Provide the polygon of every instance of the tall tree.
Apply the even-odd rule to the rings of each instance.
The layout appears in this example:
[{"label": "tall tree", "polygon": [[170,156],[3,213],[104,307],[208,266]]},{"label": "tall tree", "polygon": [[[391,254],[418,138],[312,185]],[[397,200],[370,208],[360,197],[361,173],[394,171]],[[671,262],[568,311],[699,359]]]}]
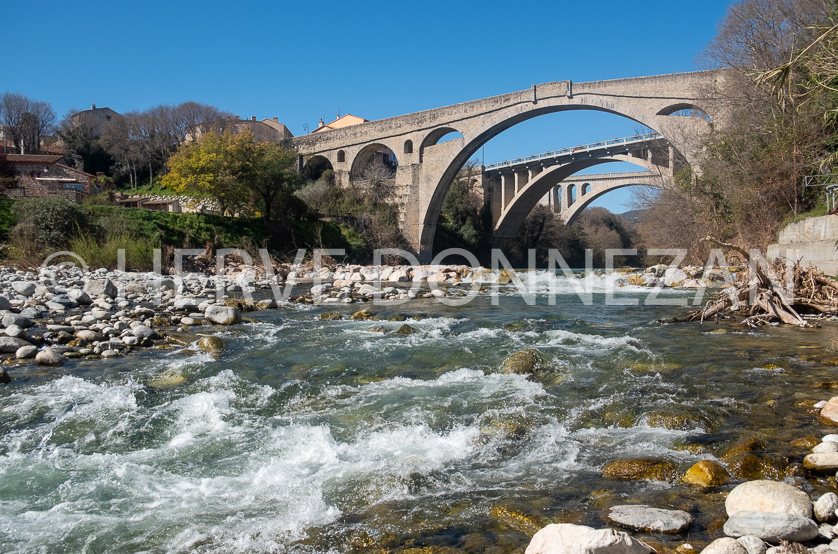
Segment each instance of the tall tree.
[{"label": "tall tree", "polygon": [[40,153],[43,139],[51,132],[55,124],[55,114],[49,103],[33,100],[21,94],[6,92],[0,99],[0,120],[13,143],[20,153]]}]

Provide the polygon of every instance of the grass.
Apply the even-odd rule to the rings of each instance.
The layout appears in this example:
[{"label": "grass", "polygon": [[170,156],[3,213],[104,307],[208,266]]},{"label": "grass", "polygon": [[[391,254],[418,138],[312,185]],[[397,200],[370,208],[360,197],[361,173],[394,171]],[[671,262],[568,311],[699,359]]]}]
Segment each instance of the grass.
[{"label": "grass", "polygon": [[790,216],[780,224],[780,229],[792,224],[814,217],[826,216],[828,211],[826,204],[821,204],[809,211]]}]

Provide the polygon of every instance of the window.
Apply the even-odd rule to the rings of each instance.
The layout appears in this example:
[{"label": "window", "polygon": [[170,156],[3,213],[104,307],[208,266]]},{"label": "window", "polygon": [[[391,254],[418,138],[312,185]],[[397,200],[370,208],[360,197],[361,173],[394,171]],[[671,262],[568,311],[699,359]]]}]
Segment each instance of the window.
[{"label": "window", "polygon": [[337,162],[340,163],[344,163],[345,161],[345,153],[343,150],[339,150],[337,154]]},{"label": "window", "polygon": [[413,152],[413,144],[411,140],[407,140],[404,144],[404,153],[407,154],[412,154]]}]

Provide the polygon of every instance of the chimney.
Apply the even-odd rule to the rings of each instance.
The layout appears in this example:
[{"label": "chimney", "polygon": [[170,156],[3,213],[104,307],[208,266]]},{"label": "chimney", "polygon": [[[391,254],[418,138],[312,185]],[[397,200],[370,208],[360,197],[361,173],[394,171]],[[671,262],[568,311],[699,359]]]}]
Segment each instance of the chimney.
[{"label": "chimney", "polygon": [[91,110],[97,109],[96,108],[96,106],[94,102],[92,105],[91,103]]},{"label": "chimney", "polygon": [[273,122],[279,123],[278,122],[278,117],[274,117],[272,118]]},{"label": "chimney", "polygon": [[239,120],[239,115],[235,115],[235,119],[238,120]]},{"label": "chimney", "polygon": [[251,121],[256,121],[256,116],[251,116]]}]

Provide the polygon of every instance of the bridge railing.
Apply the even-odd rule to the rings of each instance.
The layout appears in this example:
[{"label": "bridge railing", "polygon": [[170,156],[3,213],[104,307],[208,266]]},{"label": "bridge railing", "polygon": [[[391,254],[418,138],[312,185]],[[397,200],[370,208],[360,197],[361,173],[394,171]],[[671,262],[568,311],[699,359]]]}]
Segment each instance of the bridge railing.
[{"label": "bridge railing", "polygon": [[628,137],[614,139],[567,148],[552,151],[539,154],[491,164],[486,166],[484,170],[489,170],[547,158],[604,148],[611,146],[642,142],[663,138],[661,134],[655,133],[640,134]]}]

